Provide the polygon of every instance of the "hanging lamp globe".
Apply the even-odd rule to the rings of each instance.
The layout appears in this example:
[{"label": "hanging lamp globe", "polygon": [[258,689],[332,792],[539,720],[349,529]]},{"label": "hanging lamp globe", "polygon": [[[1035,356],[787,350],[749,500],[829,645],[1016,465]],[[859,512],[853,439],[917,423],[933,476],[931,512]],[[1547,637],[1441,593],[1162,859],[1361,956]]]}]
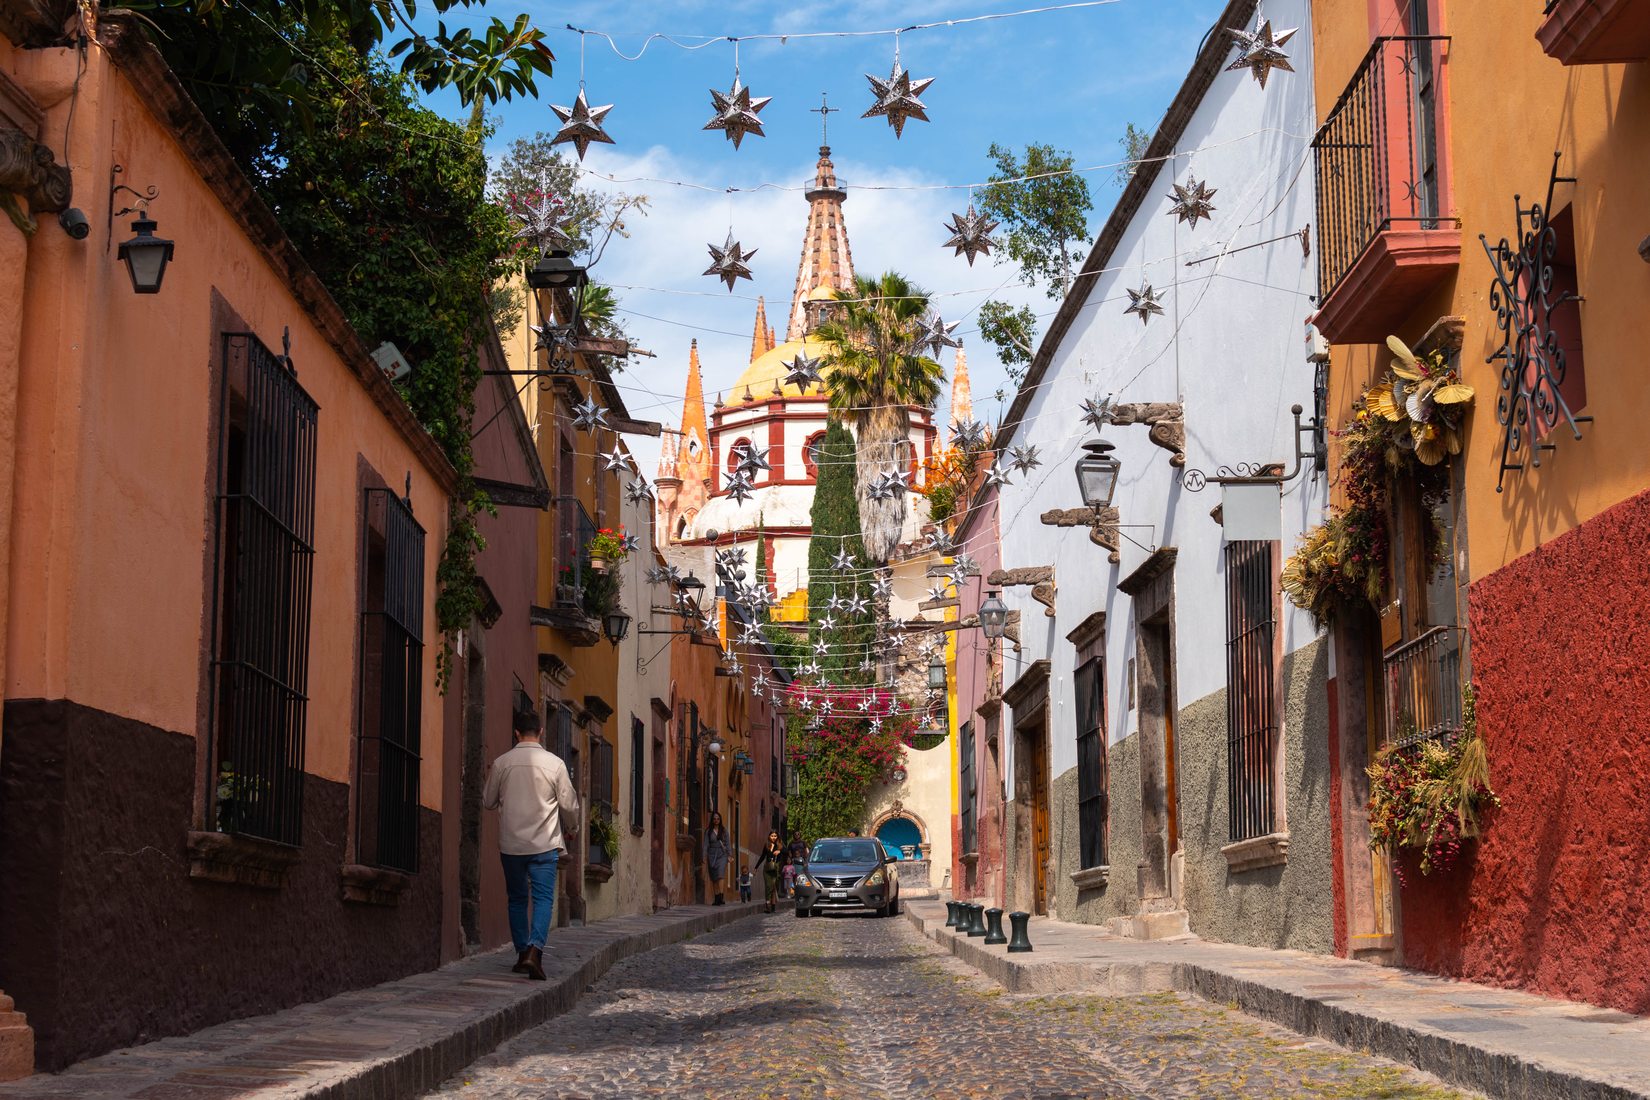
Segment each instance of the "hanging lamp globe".
[{"label": "hanging lamp globe", "polygon": [[1009,609],[996,590],[990,590],[978,610],[978,616],[984,636],[989,640],[1001,639],[1005,635]]},{"label": "hanging lamp globe", "polygon": [[130,225],[137,235],[120,244],[117,255],[127,268],[135,294],[154,294],[159,292],[167,265],[173,257],[175,246],[173,241],[153,236],[158,224],[147,216],[147,212],[140,212],[139,217]]},{"label": "hanging lamp globe", "polygon": [[1076,461],[1075,470],[1084,506],[1096,509],[1111,507],[1120,468],[1120,461],[1110,454],[1116,447],[1102,438],[1083,444],[1084,455]]}]

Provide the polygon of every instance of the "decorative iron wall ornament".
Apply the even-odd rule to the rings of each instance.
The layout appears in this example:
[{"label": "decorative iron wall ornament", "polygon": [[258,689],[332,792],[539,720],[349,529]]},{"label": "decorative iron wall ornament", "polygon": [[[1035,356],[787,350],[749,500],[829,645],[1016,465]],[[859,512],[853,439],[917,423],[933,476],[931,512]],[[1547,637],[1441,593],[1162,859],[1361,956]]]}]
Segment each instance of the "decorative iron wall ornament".
[{"label": "decorative iron wall ornament", "polygon": [[[1290,407],[1294,421],[1295,451],[1295,465],[1285,474],[1282,462],[1239,462],[1231,465],[1221,464],[1213,475],[1196,468],[1187,469],[1181,479],[1181,486],[1188,492],[1200,492],[1208,483],[1225,484],[1251,482],[1272,482],[1280,485],[1289,482],[1301,473],[1306,459],[1318,462],[1315,424],[1301,424],[1302,406],[1297,404]],[[1304,449],[1301,442],[1302,436],[1311,437]]]},{"label": "decorative iron wall ornament", "polygon": [[1585,300],[1579,295],[1554,288],[1554,261],[1559,243],[1549,219],[1556,184],[1577,182],[1558,174],[1560,154],[1555,153],[1546,202],[1523,207],[1519,194],[1514,196],[1518,227],[1512,240],[1504,237],[1493,248],[1482,233],[1479,238],[1495,271],[1489,295],[1503,343],[1486,361],[1501,361],[1500,390],[1495,411],[1503,432],[1496,492],[1503,492],[1505,473],[1526,467],[1541,467],[1541,452],[1557,449],[1553,444],[1540,441],[1562,422],[1568,425],[1577,441],[1583,437],[1578,424],[1591,422],[1592,416],[1574,416],[1562,392],[1567,370],[1566,358],[1553,322],[1555,312],[1569,303]]}]

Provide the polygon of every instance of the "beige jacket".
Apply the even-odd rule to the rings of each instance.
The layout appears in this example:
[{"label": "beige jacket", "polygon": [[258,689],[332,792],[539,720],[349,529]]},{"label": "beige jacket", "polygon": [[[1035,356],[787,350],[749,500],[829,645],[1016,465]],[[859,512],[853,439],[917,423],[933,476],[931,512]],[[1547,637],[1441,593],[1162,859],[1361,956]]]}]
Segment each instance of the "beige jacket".
[{"label": "beige jacket", "polygon": [[575,828],[580,819],[580,804],[564,761],[535,742],[523,741],[495,761],[486,779],[483,801],[486,808],[500,810],[500,852],[511,855],[533,855],[564,849],[562,818]]}]

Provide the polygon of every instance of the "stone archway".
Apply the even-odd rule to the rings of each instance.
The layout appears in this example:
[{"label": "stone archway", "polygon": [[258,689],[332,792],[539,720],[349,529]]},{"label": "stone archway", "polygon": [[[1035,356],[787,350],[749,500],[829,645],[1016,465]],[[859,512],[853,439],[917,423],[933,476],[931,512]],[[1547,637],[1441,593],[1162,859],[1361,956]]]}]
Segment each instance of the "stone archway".
[{"label": "stone archway", "polygon": [[906,821],[915,827],[918,839],[915,846],[918,859],[927,859],[931,851],[931,837],[928,827],[921,817],[902,805],[901,801],[897,800],[874,818],[868,830],[868,836],[880,838],[880,833],[884,826],[895,821]]}]

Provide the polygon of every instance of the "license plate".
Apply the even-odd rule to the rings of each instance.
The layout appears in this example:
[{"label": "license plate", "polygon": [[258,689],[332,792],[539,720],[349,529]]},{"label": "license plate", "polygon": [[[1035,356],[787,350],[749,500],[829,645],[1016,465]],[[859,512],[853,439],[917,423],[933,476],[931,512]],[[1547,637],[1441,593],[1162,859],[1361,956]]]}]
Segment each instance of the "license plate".
[{"label": "license plate", "polygon": [[831,899],[844,899],[848,896],[847,891],[839,890],[833,890],[828,893]]}]

